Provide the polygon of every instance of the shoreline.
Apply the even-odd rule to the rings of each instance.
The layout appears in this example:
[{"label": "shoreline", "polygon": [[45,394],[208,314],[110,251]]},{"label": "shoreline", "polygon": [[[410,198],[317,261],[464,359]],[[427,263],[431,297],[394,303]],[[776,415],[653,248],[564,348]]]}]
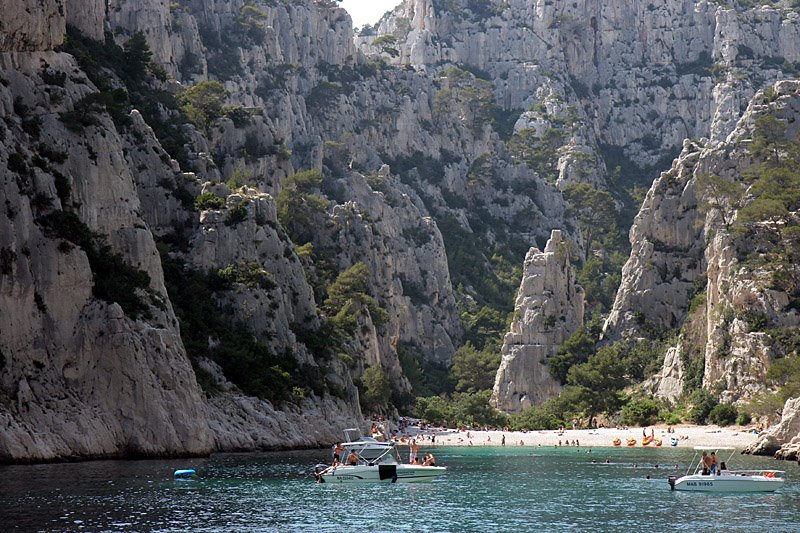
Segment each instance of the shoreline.
[{"label": "shoreline", "polygon": [[463,430],[434,427],[422,429],[411,427],[398,434],[396,441],[407,443],[414,438],[420,446],[523,446],[531,447],[544,446],[576,446],[596,448],[607,447],[615,447],[613,441],[616,437],[621,440],[621,447],[625,448],[628,438],[636,439],[635,448],[656,448],[654,442],[642,447],[643,428],[648,436],[653,433],[656,439],[662,438],[662,448],[670,448],[670,437],[678,438],[678,448],[692,448],[696,446],[715,447],[730,447],[741,451],[757,439],[759,434],[753,432],[752,427],[731,426],[727,427],[714,426],[680,425],[672,427],[674,433],[667,433],[667,426],[630,427],[626,429],[606,428],[591,429],[541,430],[535,431]]}]

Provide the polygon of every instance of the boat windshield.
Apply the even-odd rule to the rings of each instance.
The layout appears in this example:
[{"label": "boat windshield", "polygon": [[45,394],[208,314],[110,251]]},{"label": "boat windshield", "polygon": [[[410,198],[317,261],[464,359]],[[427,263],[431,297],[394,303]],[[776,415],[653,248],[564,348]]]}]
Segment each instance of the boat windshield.
[{"label": "boat windshield", "polygon": [[393,445],[389,444],[380,443],[369,438],[365,438],[358,442],[353,442],[345,444],[346,450],[344,456],[347,457],[352,450],[359,456],[359,461],[370,465],[381,464],[400,464],[400,459],[398,451]]},{"label": "boat windshield", "polygon": [[355,442],[361,440],[362,436],[361,430],[357,428],[350,428],[344,430],[344,436],[346,442]]}]

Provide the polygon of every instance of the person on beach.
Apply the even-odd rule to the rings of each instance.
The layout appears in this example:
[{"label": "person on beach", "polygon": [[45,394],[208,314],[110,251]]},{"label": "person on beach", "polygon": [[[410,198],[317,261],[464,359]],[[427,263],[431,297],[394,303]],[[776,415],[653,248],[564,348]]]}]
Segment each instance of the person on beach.
[{"label": "person on beach", "polygon": [[409,446],[410,447],[409,458],[409,463],[414,465],[414,461],[417,460],[417,455],[419,451],[419,447],[416,443],[416,439],[412,439]]},{"label": "person on beach", "polygon": [[506,441],[504,433],[501,437],[501,446],[505,446],[506,445]]}]

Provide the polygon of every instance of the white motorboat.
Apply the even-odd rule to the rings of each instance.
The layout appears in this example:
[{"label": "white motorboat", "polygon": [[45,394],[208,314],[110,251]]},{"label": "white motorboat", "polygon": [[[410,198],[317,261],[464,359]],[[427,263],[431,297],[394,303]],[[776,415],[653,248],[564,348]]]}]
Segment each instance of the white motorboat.
[{"label": "white motorboat", "polygon": [[446,472],[446,467],[416,465],[412,464],[402,464],[396,443],[390,442],[382,442],[370,437],[362,437],[357,429],[347,429],[345,433],[344,451],[340,454],[343,461],[347,462],[348,457],[352,458],[352,464],[317,465],[315,469],[315,476],[318,482],[349,483],[415,483],[432,481],[436,477]]},{"label": "white motorboat", "polygon": [[[695,455],[685,476],[670,476],[668,480],[672,490],[708,492],[773,492],[784,486],[785,480],[783,476],[784,471],[776,470],[727,470],[727,464],[735,452],[735,448],[705,447],[695,447]],[[707,470],[702,460],[697,461],[702,452],[723,452],[730,451],[731,453],[727,461],[721,461],[718,468],[712,473]],[[697,465],[693,473],[691,472],[693,463]]]}]

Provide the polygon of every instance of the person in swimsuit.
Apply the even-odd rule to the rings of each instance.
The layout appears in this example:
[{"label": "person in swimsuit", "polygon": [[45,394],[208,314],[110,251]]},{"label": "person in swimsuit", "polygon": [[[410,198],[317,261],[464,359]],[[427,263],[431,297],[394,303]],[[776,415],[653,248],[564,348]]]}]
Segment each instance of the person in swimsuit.
[{"label": "person in swimsuit", "polygon": [[425,455],[425,459],[423,463],[423,466],[435,466],[435,458],[432,453],[426,451]]},{"label": "person in swimsuit", "polygon": [[351,450],[350,454],[348,455],[347,462],[348,465],[354,466],[358,465],[359,460],[358,456],[354,450]]},{"label": "person in swimsuit", "polygon": [[409,461],[410,464],[413,464],[417,457],[419,451],[419,447],[416,443],[416,439],[412,439],[410,444]]},{"label": "person in swimsuit", "polygon": [[334,449],[333,455],[333,459],[336,463],[341,462],[342,458],[342,453],[344,452],[344,448],[341,442],[340,442],[338,443],[337,443]]},{"label": "person in swimsuit", "polygon": [[702,475],[709,475],[710,473],[711,463],[711,459],[704,450],[702,453],[701,460],[703,467]]}]

